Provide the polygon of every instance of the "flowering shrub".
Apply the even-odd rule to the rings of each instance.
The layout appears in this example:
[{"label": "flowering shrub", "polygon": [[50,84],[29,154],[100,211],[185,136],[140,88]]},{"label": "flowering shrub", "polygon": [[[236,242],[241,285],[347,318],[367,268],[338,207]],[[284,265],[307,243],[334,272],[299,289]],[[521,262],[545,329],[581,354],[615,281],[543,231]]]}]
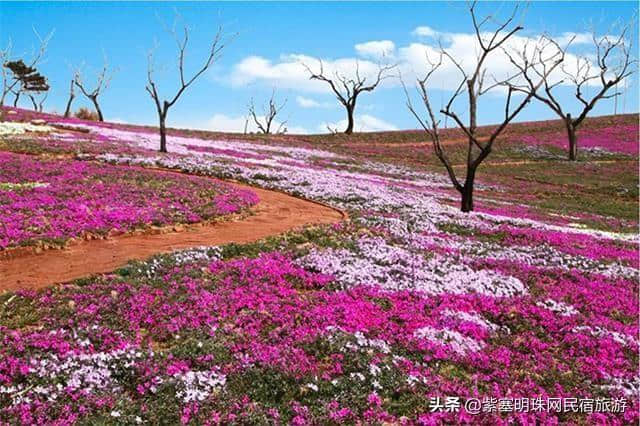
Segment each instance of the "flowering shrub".
[{"label": "flowering shrub", "polygon": [[88,108],[84,107],[79,108],[74,114],[75,117],[81,120],[95,121],[99,121],[99,117],[97,113],[98,112],[93,111]]},{"label": "flowering shrub", "polygon": [[[79,148],[79,159],[104,161],[118,167],[79,161],[64,163],[119,173],[132,165],[165,167],[202,175],[236,179],[320,201],[348,210],[351,221],[333,226],[311,227],[251,244],[196,248],[137,262],[112,273],[44,290],[0,295],[0,422],[45,423],[322,424],[326,423],[397,424],[481,423],[486,424],[630,424],[638,422],[640,380],[637,369],[639,353],[637,233],[607,232],[573,224],[581,212],[571,212],[571,217],[545,215],[530,205],[507,202],[504,187],[484,185],[479,204],[500,202],[499,206],[464,215],[451,205],[452,195],[446,177],[401,166],[368,161],[303,145],[289,146],[169,135],[169,155],[156,155],[157,136],[144,130],[98,124],[74,123],[88,132],[66,142]],[[525,399],[533,404],[547,398],[611,399],[626,410],[498,410],[497,398]],[[475,414],[462,407],[438,410],[436,401],[450,397],[481,400],[488,409]],[[48,190],[57,184],[43,175],[27,174],[11,192]],[[107,153],[85,150],[81,141],[97,140]],[[54,135],[34,141],[39,144],[59,137]]]},{"label": "flowering shrub", "polygon": [[3,225],[0,229],[0,249],[43,241],[62,242],[69,238],[79,236],[86,232],[104,234],[114,231],[122,232],[151,225],[163,225],[177,223],[192,223],[239,211],[257,202],[257,196],[250,191],[237,189],[221,182],[196,177],[172,175],[136,169],[131,167],[116,167],[85,162],[60,160],[39,160],[33,157],[0,152],[0,221]]}]

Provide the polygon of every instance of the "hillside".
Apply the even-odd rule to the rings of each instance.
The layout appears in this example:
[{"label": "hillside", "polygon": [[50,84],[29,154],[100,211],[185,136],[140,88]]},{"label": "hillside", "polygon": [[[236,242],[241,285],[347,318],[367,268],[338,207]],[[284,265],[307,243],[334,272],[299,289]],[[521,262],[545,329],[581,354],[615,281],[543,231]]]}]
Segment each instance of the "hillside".
[{"label": "hillside", "polygon": [[[22,256],[25,278],[34,267],[46,278],[48,259],[83,247],[116,269],[70,281],[41,283],[37,291],[18,280],[0,298],[0,423],[175,424],[314,424],[330,422],[372,424],[508,423],[637,424],[640,382],[638,375],[638,116],[592,118],[581,135],[585,145],[578,162],[565,161],[557,123],[541,122],[514,126],[479,172],[474,212],[460,212],[459,197],[420,133],[264,137],[170,130],[167,153],[158,153],[158,134],[151,128],[83,121],[4,108],[0,125],[0,270]],[[147,259],[109,258],[121,254],[122,233],[167,224],[183,243],[208,220],[210,240],[165,253],[166,243]],[[295,229],[264,228],[265,191],[314,201],[335,214],[331,220],[303,224],[313,210],[305,200],[306,214],[286,204],[276,212],[278,222],[295,223]],[[97,228],[100,250],[91,252],[93,240],[68,243],[64,238]],[[228,220],[241,238],[235,243],[218,243],[216,230],[229,229]],[[143,233],[131,237],[151,255],[156,240]],[[456,151],[464,142],[453,132],[446,147]],[[555,400],[585,409],[556,410]]]}]

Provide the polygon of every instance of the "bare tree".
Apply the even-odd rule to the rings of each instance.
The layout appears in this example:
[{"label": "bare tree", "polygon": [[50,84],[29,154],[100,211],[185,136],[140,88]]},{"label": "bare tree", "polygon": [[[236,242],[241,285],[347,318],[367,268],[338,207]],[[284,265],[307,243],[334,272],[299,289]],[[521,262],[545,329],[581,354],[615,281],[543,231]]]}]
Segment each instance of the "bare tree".
[{"label": "bare tree", "polygon": [[[515,101],[513,96],[516,91],[512,86],[512,82],[519,74],[515,74],[501,79],[493,78],[492,82],[486,83],[486,65],[493,53],[523,27],[513,25],[519,6],[514,7],[512,15],[502,23],[497,23],[497,28],[492,31],[483,30],[483,25],[495,19],[490,15],[479,21],[476,16],[475,2],[468,6],[475,31],[475,37],[479,45],[477,60],[470,71],[465,70],[459,62],[442,48],[438,61],[431,61],[427,55],[428,69],[425,78],[417,80],[417,88],[427,112],[426,118],[422,118],[412,104],[406,88],[407,106],[429,136],[433,143],[435,154],[443,164],[455,189],[461,194],[461,210],[466,213],[474,209],[473,198],[474,185],[477,168],[489,155],[496,139],[506,127],[531,100],[533,93],[526,94],[519,101]],[[439,128],[440,121],[432,105],[427,85],[429,80],[442,64],[445,57],[451,61],[462,75],[461,81],[446,105],[439,112],[446,117],[451,118],[464,133],[467,139],[466,174],[463,182],[458,177],[441,143]],[[495,126],[488,137],[481,141],[477,132],[477,114],[478,98],[494,89],[507,91],[502,122]],[[468,104],[468,124],[464,123],[458,114],[453,109],[454,102],[463,92],[467,92]],[[562,55],[558,54],[553,65],[546,72],[550,72],[563,61]],[[527,67],[532,65],[527,63]]]},{"label": "bare tree", "polygon": [[[536,67],[523,67],[523,56],[526,57],[526,52],[507,53],[511,61],[522,73],[525,83],[515,88],[520,91],[532,96],[546,105],[563,120],[567,132],[569,145],[568,159],[572,161],[577,160],[577,154],[578,142],[576,133],[578,128],[598,101],[619,96],[621,93],[617,91],[618,84],[622,82],[634,72],[634,66],[637,61],[631,58],[631,44],[625,38],[631,26],[631,23],[621,29],[617,36],[607,35],[600,37],[596,36],[595,29],[592,33],[592,39],[595,52],[595,63],[586,56],[576,56],[575,63],[564,63],[561,69],[563,77],[559,79],[546,72],[550,65],[541,59]],[[553,89],[567,81],[575,89],[574,96],[579,101],[581,109],[575,116],[566,111],[567,105],[563,105]],[[546,40],[564,57],[573,39],[563,47],[546,35]],[[595,93],[590,97],[584,93],[587,86],[595,86]],[[536,86],[542,78],[544,91],[538,91]]]},{"label": "bare tree", "polygon": [[105,121],[97,98],[109,87],[110,82],[117,70],[110,70],[107,60],[105,55],[103,67],[97,76],[96,83],[93,89],[88,88],[86,84],[83,80],[81,67],[75,70],[74,81],[75,86],[79,88],[82,94],[90,100],[93,104],[97,114],[98,114],[98,121]]},{"label": "bare tree", "polygon": [[64,117],[67,118],[70,116],[71,112],[71,106],[73,101],[75,97],[74,89],[75,85],[75,79],[73,78],[70,80],[69,97],[64,114]]},{"label": "bare tree", "polygon": [[9,40],[6,47],[2,50],[0,50],[0,67],[2,70],[2,80],[3,86],[2,93],[0,99],[0,106],[3,106],[6,95],[10,93],[14,87],[18,84],[18,80],[9,81],[8,69],[4,65],[10,60],[12,48],[12,42],[13,41]]},{"label": "bare tree", "polygon": [[[0,56],[2,72],[3,87],[0,99],[0,106],[3,106],[7,95],[11,93],[15,96],[14,101],[14,106],[16,106],[22,92],[22,82],[18,79],[9,77],[6,65],[10,60],[12,49],[12,42],[9,41],[6,48],[0,52]],[[46,52],[49,43],[54,34],[54,29],[49,33],[43,39],[34,27],[33,31],[39,42],[39,47],[33,50],[31,60],[28,64],[24,64],[29,68],[35,68],[38,63],[42,60]]]},{"label": "bare tree", "polygon": [[185,75],[185,66],[184,62],[186,50],[189,39],[189,31],[186,25],[183,29],[183,37],[179,38],[174,30],[169,31],[174,36],[178,49],[178,55],[179,87],[174,96],[169,99],[161,100],[153,75],[153,51],[150,52],[148,58],[148,81],[145,88],[155,103],[159,120],[160,146],[159,152],[167,152],[166,135],[166,119],[169,110],[176,102],[188,87],[212,65],[220,56],[222,51],[228,43],[222,39],[223,35],[221,26],[218,30],[210,44],[209,53],[201,67],[188,79]]},{"label": "bare tree", "polygon": [[310,75],[310,79],[327,82],[336,97],[346,110],[347,114],[347,126],[344,134],[352,134],[354,126],[354,113],[358,96],[364,92],[372,92],[384,79],[394,76],[389,73],[397,65],[378,65],[378,71],[374,81],[367,85],[367,78],[360,75],[359,62],[356,60],[355,73],[355,78],[347,77],[337,70],[333,74],[332,79],[325,74],[323,62],[319,59],[319,72],[312,71],[310,67],[303,63],[303,65]]},{"label": "bare tree", "polygon": [[286,124],[286,120],[279,123],[275,131],[273,131],[272,127],[275,123],[274,121],[287,103],[287,98],[280,104],[278,104],[275,98],[275,88],[269,100],[268,109],[265,105],[263,108],[263,115],[261,119],[256,113],[253,98],[249,105],[249,113],[260,132],[264,134],[271,134],[272,132],[278,134],[287,132]]},{"label": "bare tree", "polygon": [[327,131],[332,135],[337,135],[339,132],[337,128],[333,127],[332,128],[330,124],[326,124]]}]

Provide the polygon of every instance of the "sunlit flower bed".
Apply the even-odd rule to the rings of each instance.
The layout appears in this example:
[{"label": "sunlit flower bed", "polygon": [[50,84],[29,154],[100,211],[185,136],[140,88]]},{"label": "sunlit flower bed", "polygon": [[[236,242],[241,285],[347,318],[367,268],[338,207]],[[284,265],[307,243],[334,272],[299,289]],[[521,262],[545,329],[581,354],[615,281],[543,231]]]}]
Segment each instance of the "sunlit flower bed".
[{"label": "sunlit flower bed", "polygon": [[72,160],[40,160],[35,157],[0,152],[0,249],[46,241],[60,243],[70,238],[80,236],[84,233],[105,234],[109,232],[122,232],[147,226],[197,222],[218,216],[237,212],[257,202],[257,196],[250,191],[237,189],[220,181],[196,177],[153,172],[129,167],[116,167]]},{"label": "sunlit flower bed", "polygon": [[52,127],[44,125],[35,125],[27,123],[15,122],[0,122],[0,136],[23,134],[29,132],[49,132],[54,130]]},{"label": "sunlit flower bed", "polygon": [[[620,153],[637,156],[639,152],[638,133],[638,125],[618,125],[620,126],[589,129],[581,132],[578,141],[578,145],[580,149],[613,153]],[[541,136],[522,136],[521,139],[528,145],[550,145],[565,149],[568,149],[568,138],[566,133],[562,132]]]},{"label": "sunlit flower bed", "polygon": [[385,164],[362,161],[314,149],[170,136],[169,155],[155,155],[156,136],[147,132],[83,125],[102,140],[148,150],[138,155],[122,152],[79,155],[115,164],[161,166],[211,176],[233,178],[311,198],[348,210],[351,221],[337,226],[313,227],[253,244],[193,249],[132,264],[112,274],[42,291],[0,295],[0,422],[85,423],[298,424],[355,423],[371,424],[512,423],[530,424],[579,423],[629,424],[638,422],[640,382],[638,375],[638,236],[577,227],[565,218],[543,220],[537,216],[520,217],[517,208],[463,214],[449,204],[455,198],[443,176]]}]

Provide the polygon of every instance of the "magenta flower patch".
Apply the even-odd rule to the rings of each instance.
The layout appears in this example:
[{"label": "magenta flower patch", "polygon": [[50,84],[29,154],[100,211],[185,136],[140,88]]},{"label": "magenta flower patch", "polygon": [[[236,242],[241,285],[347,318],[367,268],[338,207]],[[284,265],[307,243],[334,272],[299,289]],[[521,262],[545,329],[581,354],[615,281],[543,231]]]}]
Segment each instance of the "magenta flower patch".
[{"label": "magenta flower patch", "polygon": [[44,240],[64,241],[69,238],[79,236],[86,232],[105,234],[111,231],[125,232],[129,230],[155,225],[159,226],[177,223],[193,223],[223,215],[237,212],[258,202],[257,196],[248,190],[238,189],[217,180],[147,171],[130,167],[117,167],[80,161],[58,160],[40,160],[35,157],[0,152],[0,249],[30,244]]}]

